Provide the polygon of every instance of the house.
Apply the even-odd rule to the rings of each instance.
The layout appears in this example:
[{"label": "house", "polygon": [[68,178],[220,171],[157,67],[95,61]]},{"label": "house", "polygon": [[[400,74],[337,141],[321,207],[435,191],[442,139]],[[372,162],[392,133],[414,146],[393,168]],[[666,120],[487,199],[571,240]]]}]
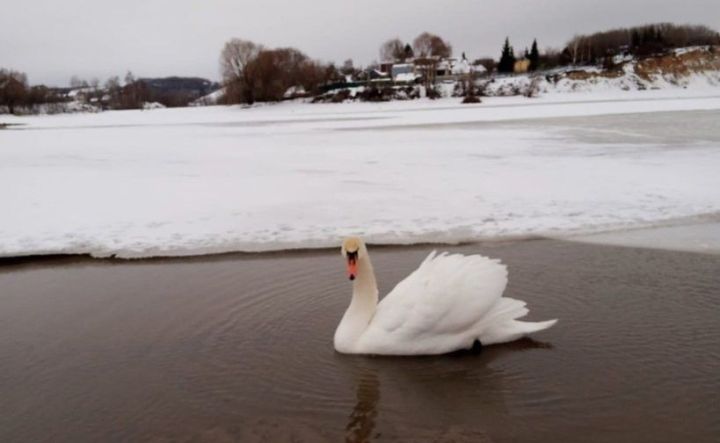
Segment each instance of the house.
[{"label": "house", "polygon": [[528,72],[530,64],[530,60],[526,58],[523,58],[516,61],[515,62],[513,70],[514,73],[524,73]]},{"label": "house", "polygon": [[372,81],[381,80],[391,80],[391,78],[390,74],[379,69],[372,69],[372,68],[368,70],[368,78]]},{"label": "house", "polygon": [[400,64],[396,64],[392,66],[391,73],[393,81],[397,83],[405,83],[410,84],[414,83],[419,80],[422,76],[418,73],[416,71],[415,65],[411,63],[402,63]]},{"label": "house", "polygon": [[451,58],[446,59],[441,59],[436,63],[435,68],[435,73],[436,77],[443,77],[452,75],[452,68],[457,59]]},{"label": "house", "polygon": [[376,68],[366,71],[371,82],[391,82],[405,84],[414,84],[423,79],[428,79],[432,82],[445,81],[456,81],[469,75],[475,78],[488,74],[486,68],[481,65],[472,65],[463,53],[462,58],[443,58],[435,56],[412,58],[408,59],[403,62],[381,62]]},{"label": "house", "polygon": [[454,81],[471,76],[477,78],[487,74],[487,71],[485,67],[481,65],[472,65],[463,53],[463,57],[459,59],[455,58],[442,59],[437,65],[436,76],[437,80],[449,80]]},{"label": "house", "polygon": [[396,64],[393,64],[390,71],[391,75],[393,79],[400,74],[406,74],[415,72],[415,66],[411,63],[400,63]]},{"label": "house", "polygon": [[391,61],[385,61],[380,63],[378,69],[379,71],[387,74],[391,74],[393,66],[395,65],[395,63]]},{"label": "house", "polygon": [[68,92],[66,96],[73,101],[76,101],[82,103],[88,103],[92,95],[96,90],[90,87],[84,87],[82,88],[73,89]]}]

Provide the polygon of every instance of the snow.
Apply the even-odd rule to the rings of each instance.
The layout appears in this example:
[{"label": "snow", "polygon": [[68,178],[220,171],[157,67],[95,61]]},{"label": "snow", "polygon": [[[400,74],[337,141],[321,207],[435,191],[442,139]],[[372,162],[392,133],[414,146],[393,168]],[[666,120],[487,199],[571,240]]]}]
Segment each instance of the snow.
[{"label": "snow", "polygon": [[[524,95],[530,89],[533,82],[537,92],[544,94],[579,92],[602,94],[629,91],[688,89],[698,90],[705,89],[709,95],[714,95],[720,85],[720,73],[717,69],[717,57],[710,52],[708,47],[696,46],[673,50],[674,57],[666,55],[656,60],[663,68],[643,66],[643,62],[629,55],[616,56],[614,62],[621,65],[619,71],[605,71],[599,66],[566,66],[542,72],[500,76],[481,83],[484,95],[499,96]],[[694,57],[680,57],[691,52],[698,52]]]},{"label": "snow", "polygon": [[418,74],[417,74],[409,72],[410,73],[400,73],[395,76],[394,81],[399,82],[406,82],[410,83],[415,82],[418,78],[422,77]]},{"label": "snow", "polygon": [[676,55],[681,55],[697,51],[706,51],[710,49],[710,47],[706,45],[702,45],[698,46],[691,46],[687,47],[675,48],[672,52]]},{"label": "snow", "polygon": [[296,85],[298,86],[293,86],[287,89],[283,95],[284,98],[289,99],[287,98],[292,98],[299,95],[303,95],[307,93],[302,85]]},{"label": "snow", "polygon": [[158,102],[145,102],[143,105],[143,110],[153,110],[166,108],[167,107]]},{"label": "snow", "polygon": [[[537,81],[540,92],[544,94],[586,93],[601,94],[614,94],[627,91],[661,90],[665,91],[674,90],[691,89],[695,91],[704,90],[707,95],[716,95],[720,84],[720,71],[711,70],[678,76],[668,74],[664,76],[656,75],[650,79],[645,79],[637,75],[634,71],[636,62],[632,61],[623,65],[624,74],[613,78],[598,76],[575,80],[565,77],[556,82],[549,81],[545,75],[523,74],[498,77],[488,82],[484,93],[491,96],[507,96],[523,94],[527,89],[533,80]],[[600,70],[595,67],[582,67],[574,70],[590,73],[596,73]],[[569,71],[565,69],[556,71],[557,73]]]},{"label": "snow", "polygon": [[80,88],[74,89],[68,92],[67,96],[71,98],[77,98],[79,95],[84,94],[96,92],[97,90],[96,88],[88,87],[83,87],[85,88]]},{"label": "snow", "polygon": [[651,227],[638,229],[622,230],[570,237],[565,239],[587,243],[623,246],[628,246],[712,254],[720,254],[720,221],[700,223],[691,223],[678,225]]},{"label": "snow", "polygon": [[214,105],[218,104],[223,97],[225,93],[225,88],[221,88],[208,94],[195,100],[191,104],[191,106],[207,106]]},{"label": "snow", "polygon": [[[453,64],[451,71],[452,71],[452,74],[457,75],[467,74],[471,72],[472,69],[467,59],[462,59]],[[483,71],[478,71],[481,72]]]},{"label": "snow", "polygon": [[381,103],[307,104],[298,102],[241,109],[237,107],[211,107],[24,117],[0,116],[0,123],[23,124],[0,130],[0,256],[86,252],[96,256],[143,257],[336,246],[341,236],[360,233],[375,243],[449,242],[534,235],[560,235],[653,225],[676,218],[720,212],[720,130],[715,123],[720,115],[720,93],[689,89],[653,91],[609,91],[605,93],[548,94],[539,98],[484,98],[480,105],[460,105],[458,99],[424,100]]},{"label": "snow", "polygon": [[473,65],[472,64],[471,69],[474,73],[481,74],[487,73],[487,71],[486,67],[480,64],[476,64],[478,65]]}]

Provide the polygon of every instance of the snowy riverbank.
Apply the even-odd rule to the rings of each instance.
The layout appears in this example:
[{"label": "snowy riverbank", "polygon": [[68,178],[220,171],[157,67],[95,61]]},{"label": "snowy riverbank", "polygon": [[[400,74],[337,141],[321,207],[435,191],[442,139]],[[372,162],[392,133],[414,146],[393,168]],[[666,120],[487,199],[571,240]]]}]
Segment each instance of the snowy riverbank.
[{"label": "snowy riverbank", "polygon": [[220,107],[108,112],[93,114],[0,118],[3,123],[22,123],[0,131],[0,199],[3,203],[0,231],[0,256],[86,252],[98,256],[136,257],[332,246],[343,234],[360,233],[379,243],[447,242],[500,237],[571,233],[650,225],[668,220],[720,211],[720,90],[687,90],[549,94],[538,99],[490,98],[479,105],[459,105],[457,99],[385,103],[311,104],[292,103],[248,109]]}]

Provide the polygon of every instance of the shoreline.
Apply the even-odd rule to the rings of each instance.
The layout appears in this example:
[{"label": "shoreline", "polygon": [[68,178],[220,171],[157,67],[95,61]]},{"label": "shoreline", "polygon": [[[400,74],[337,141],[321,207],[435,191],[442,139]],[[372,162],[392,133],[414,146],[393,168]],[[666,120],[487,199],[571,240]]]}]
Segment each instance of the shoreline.
[{"label": "shoreline", "polygon": [[[393,100],[384,102],[313,103],[302,101],[268,103],[246,107],[235,105],[217,105],[193,107],[167,108],[156,110],[112,110],[97,112],[83,112],[23,115],[0,114],[0,130],[17,131],[82,129],[128,129],[218,126],[223,127],[255,128],[272,127],[285,129],[292,126],[317,125],[320,129],[337,122],[335,130],[340,132],[376,130],[421,129],[426,126],[448,127],[478,124],[500,124],[535,120],[701,111],[718,111],[717,101],[720,97],[720,87],[705,88],[669,89],[630,91],[617,90],[585,92],[551,92],[530,99],[521,95],[482,97],[483,102],[478,104],[462,104],[460,97],[446,97],[438,99]],[[435,113],[440,112],[459,113],[463,116],[458,122],[454,119],[437,121],[433,119],[416,122],[406,116],[425,112]],[[580,112],[571,108],[584,104],[601,105],[586,107]],[[644,105],[667,102],[667,106],[655,108]],[[617,109],[611,105],[627,104],[631,108]]]},{"label": "shoreline", "polygon": [[[698,216],[683,217],[649,225],[584,232],[566,233],[562,235],[528,235],[470,239],[453,242],[380,243],[367,242],[372,249],[387,250],[399,250],[436,249],[462,247],[497,245],[547,240],[563,242],[592,244],[600,246],[611,246],[716,255],[720,254],[720,237],[714,234],[720,229],[720,213],[711,213]],[[209,261],[247,257],[272,257],[314,254],[324,254],[335,250],[340,246],[323,246],[321,247],[304,247],[251,251],[239,250],[181,255],[165,255],[134,257],[112,256],[95,256],[90,253],[60,253],[8,256],[0,256],[0,271],[5,267],[34,263],[85,262],[140,263]],[[674,242],[672,238],[663,242],[656,239],[638,240],[634,234],[668,230],[692,230],[696,227],[707,227],[711,229],[707,232],[699,232],[702,239],[711,244],[707,249],[703,249]]]}]

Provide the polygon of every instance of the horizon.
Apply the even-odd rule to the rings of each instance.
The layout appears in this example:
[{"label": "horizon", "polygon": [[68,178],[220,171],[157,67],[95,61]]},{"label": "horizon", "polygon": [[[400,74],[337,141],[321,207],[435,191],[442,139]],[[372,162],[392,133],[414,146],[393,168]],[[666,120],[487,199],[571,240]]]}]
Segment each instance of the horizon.
[{"label": "horizon", "polygon": [[[349,57],[358,66],[366,66],[378,59],[379,45],[394,36],[409,43],[423,31],[436,33],[451,43],[456,56],[465,52],[471,60],[487,56],[497,60],[504,39],[508,36],[516,51],[521,51],[536,38],[541,51],[549,47],[560,49],[573,35],[657,22],[686,23],[704,25],[716,30],[720,27],[720,4],[707,0],[696,0],[689,5],[648,3],[628,5],[618,0],[610,0],[599,6],[592,2],[542,1],[525,4],[520,0],[506,2],[492,1],[490,6],[460,0],[449,5],[426,1],[414,2],[411,7],[399,4],[384,5],[375,0],[339,9],[327,0],[321,0],[309,5],[284,5],[276,0],[259,8],[246,2],[210,1],[199,7],[188,2],[157,0],[150,5],[134,0],[110,7],[85,0],[71,0],[61,5],[44,0],[20,6],[10,5],[0,21],[0,39],[14,44],[0,47],[0,67],[26,72],[30,83],[66,87],[73,75],[88,80],[96,77],[102,82],[115,75],[122,77],[131,70],[137,79],[175,76],[204,78],[220,82],[218,58],[223,44],[232,37],[248,39],[268,47],[295,47],[313,59],[340,64]],[[278,20],[277,7],[284,8],[284,19]]]}]

